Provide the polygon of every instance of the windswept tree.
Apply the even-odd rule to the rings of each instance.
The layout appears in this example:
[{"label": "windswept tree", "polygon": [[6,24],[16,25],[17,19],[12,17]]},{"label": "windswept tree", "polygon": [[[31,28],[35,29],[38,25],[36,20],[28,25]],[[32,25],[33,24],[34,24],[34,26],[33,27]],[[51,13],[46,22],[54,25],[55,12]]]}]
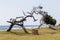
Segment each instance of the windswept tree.
[{"label": "windswept tree", "polygon": [[[16,19],[11,18],[10,21],[6,21],[12,24],[10,25],[9,29],[7,30],[7,32],[11,31],[12,27],[15,25],[21,26],[25,33],[28,33],[28,31],[26,30],[26,28],[24,27],[24,21],[26,21],[26,18],[28,18],[28,17],[33,17],[34,21],[36,21],[36,19],[34,18],[33,13],[31,13],[29,12],[30,15],[25,15],[25,12],[23,12],[24,16],[21,17],[16,17]],[[23,18],[21,20],[18,21],[16,21],[18,18]],[[24,16],[25,16],[25,17]]]},{"label": "windswept tree", "polygon": [[25,29],[23,25],[24,23],[22,22],[26,21],[26,18],[24,17],[19,17],[22,18],[20,21],[16,21],[16,19],[12,19],[9,21],[6,22],[12,23],[11,24],[8,30],[7,31],[7,32],[11,31],[12,27],[15,25],[17,25],[22,27],[25,33],[28,33],[26,29]]},{"label": "windswept tree", "polygon": [[48,12],[42,11],[43,6],[42,8],[42,6],[37,6],[39,7],[34,7],[32,11],[35,11],[33,13],[39,14],[43,16],[42,17],[40,21],[40,24],[38,28],[39,28],[44,24],[45,24],[49,25],[49,29],[50,27],[51,29],[56,30],[55,28],[52,28],[53,25],[54,27],[57,21],[55,20],[57,19],[55,19],[49,15],[48,16]]}]

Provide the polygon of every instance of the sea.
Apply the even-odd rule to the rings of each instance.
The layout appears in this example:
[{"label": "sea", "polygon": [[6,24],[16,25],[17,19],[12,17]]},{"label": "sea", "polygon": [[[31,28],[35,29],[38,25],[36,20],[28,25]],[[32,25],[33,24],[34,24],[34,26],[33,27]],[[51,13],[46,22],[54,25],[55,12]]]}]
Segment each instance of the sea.
[{"label": "sea", "polygon": [[[4,26],[0,26],[0,31],[5,31],[11,26],[9,25],[2,25]],[[24,27],[29,29],[34,28],[38,28],[39,25],[24,25]],[[15,25],[15,27],[14,25],[12,29],[16,30],[17,29],[21,29],[21,26],[19,26]]]}]

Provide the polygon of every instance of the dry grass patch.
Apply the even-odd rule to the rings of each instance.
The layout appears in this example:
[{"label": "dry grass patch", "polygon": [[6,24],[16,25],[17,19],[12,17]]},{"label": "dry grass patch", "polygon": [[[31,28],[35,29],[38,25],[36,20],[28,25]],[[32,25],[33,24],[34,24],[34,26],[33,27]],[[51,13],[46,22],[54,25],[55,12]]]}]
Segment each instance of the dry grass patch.
[{"label": "dry grass patch", "polygon": [[22,30],[12,30],[11,32],[1,31],[0,34],[0,40],[60,40],[60,31],[56,30],[52,30],[48,28],[42,28],[37,31],[39,31],[39,35],[32,35],[31,32],[32,29],[28,29],[28,30],[30,34],[23,33],[25,32],[21,29]]}]

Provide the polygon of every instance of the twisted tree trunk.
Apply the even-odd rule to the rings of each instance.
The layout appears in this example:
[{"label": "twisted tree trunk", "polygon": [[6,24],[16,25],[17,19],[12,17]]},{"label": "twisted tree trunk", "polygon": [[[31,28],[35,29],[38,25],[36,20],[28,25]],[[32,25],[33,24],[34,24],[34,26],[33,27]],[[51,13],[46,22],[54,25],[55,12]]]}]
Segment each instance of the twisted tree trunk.
[{"label": "twisted tree trunk", "polygon": [[28,31],[23,27],[25,26],[21,26],[24,31],[24,32],[28,34]]},{"label": "twisted tree trunk", "polygon": [[15,24],[11,24],[8,30],[7,31],[7,32],[11,31],[11,30],[14,25]]}]

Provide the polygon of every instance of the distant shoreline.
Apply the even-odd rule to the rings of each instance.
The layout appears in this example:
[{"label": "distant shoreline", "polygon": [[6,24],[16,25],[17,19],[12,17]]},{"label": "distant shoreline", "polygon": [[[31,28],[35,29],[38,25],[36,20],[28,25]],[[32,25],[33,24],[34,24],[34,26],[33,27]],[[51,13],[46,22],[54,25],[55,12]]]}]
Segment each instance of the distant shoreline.
[{"label": "distant shoreline", "polygon": [[[38,28],[39,25],[25,25],[23,26],[27,29]],[[0,26],[0,31],[6,31],[9,27],[10,26],[6,26],[2,25],[4,26]],[[13,26],[12,30],[21,29],[21,26]],[[40,26],[44,28],[48,26]]]}]

